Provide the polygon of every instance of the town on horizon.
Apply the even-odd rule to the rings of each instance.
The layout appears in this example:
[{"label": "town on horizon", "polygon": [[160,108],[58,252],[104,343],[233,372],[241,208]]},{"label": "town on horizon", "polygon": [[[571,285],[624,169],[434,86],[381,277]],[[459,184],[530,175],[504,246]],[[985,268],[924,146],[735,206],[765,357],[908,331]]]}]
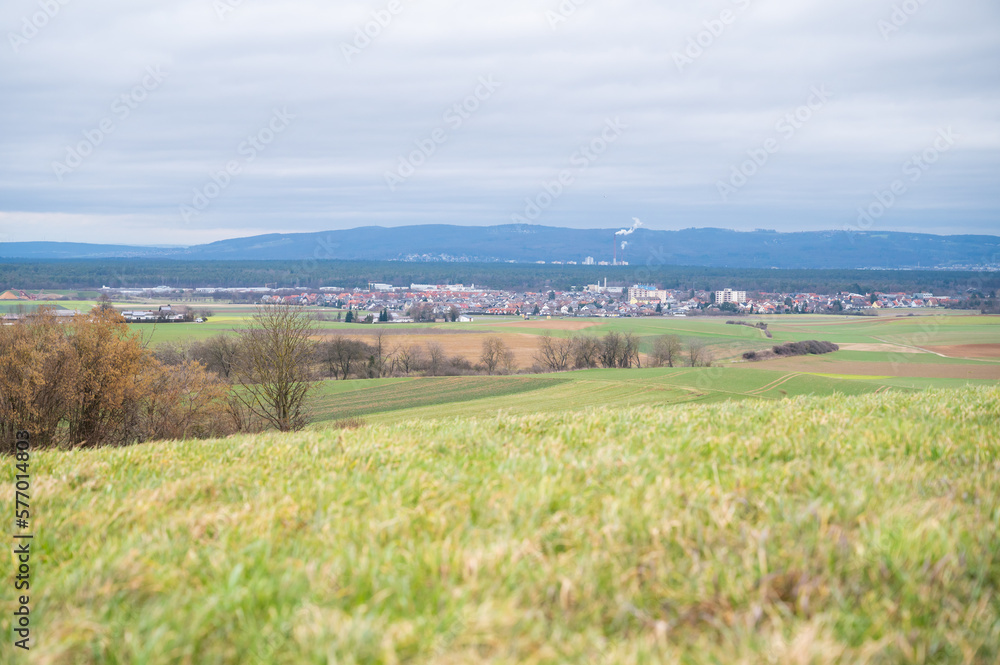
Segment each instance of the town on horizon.
[{"label": "town on horizon", "polygon": [[[841,314],[874,315],[880,310],[903,309],[960,308],[977,299],[975,292],[941,296],[930,292],[854,293],[847,291],[829,294],[795,291],[784,293],[749,292],[728,287],[712,291],[693,289],[666,289],[647,284],[609,286],[606,278],[603,283],[589,284],[579,289],[530,291],[495,290],[482,285],[444,284],[413,284],[403,287],[370,281],[368,288],[323,287],[318,290],[262,287],[222,288],[205,287],[185,288],[162,286],[147,289],[102,287],[99,291],[113,303],[120,303],[123,316],[130,323],[165,322],[201,322],[194,308],[227,301],[265,306],[278,304],[352,311],[354,323],[411,323],[439,318],[448,321],[471,322],[475,316],[565,317],[604,318],[665,316],[681,317],[717,314]],[[69,301],[71,296],[10,290],[0,293],[0,304]],[[176,308],[160,305],[157,310],[134,309],[128,303],[152,299],[185,303]],[[4,315],[9,322],[21,315],[11,312]],[[411,315],[420,309],[422,318]]]}]

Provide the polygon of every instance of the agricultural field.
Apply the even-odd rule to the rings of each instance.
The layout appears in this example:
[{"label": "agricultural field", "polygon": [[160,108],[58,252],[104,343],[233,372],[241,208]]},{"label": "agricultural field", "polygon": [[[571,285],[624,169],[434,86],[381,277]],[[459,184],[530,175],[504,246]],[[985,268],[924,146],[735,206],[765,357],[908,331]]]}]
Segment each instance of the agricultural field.
[{"label": "agricultural field", "polygon": [[[638,334],[647,353],[656,335],[675,334],[684,339],[702,339],[717,359],[711,368],[666,368],[622,370],[594,370],[503,378],[480,377],[418,378],[324,383],[314,396],[315,428],[328,427],[330,422],[359,417],[370,423],[393,423],[415,418],[451,418],[562,412],[594,407],[621,408],[738,400],[780,399],[800,395],[857,395],[892,390],[906,391],[996,384],[1000,379],[1000,361],[964,356],[948,356],[930,349],[945,340],[1000,346],[1000,317],[949,315],[945,316],[857,318],[853,317],[773,317],[767,319],[773,340],[754,327],[728,325],[721,319],[619,319],[608,322],[589,320],[479,322],[443,333],[437,327],[389,335],[389,345],[437,341],[449,351],[476,361],[485,334],[499,334],[515,352],[521,368],[532,365],[539,335],[601,335],[610,330]],[[841,351],[819,356],[800,356],[757,362],[742,361],[743,351],[767,349],[776,344],[811,339],[829,340],[841,345]],[[496,391],[485,395],[483,386],[495,381]],[[520,381],[519,389],[506,392]]]},{"label": "agricultural field", "polygon": [[551,374],[508,377],[451,377],[334,381],[324,382],[314,394],[310,405],[315,428],[323,429],[338,421],[359,418],[370,424],[398,423],[414,419],[437,419],[508,416],[579,411],[588,408],[618,409],[727,401],[778,400],[801,395],[859,395],[883,392],[889,389],[908,391],[937,387],[958,387],[974,385],[996,385],[996,380],[936,378],[901,379],[896,376],[841,375],[752,368],[715,367],[709,368],[601,369]]},{"label": "agricultural field", "polygon": [[[532,415],[412,421],[363,428],[235,437],[220,441],[163,442],[118,449],[43,452],[33,456],[37,589],[32,592],[33,663],[655,663],[994,663],[1000,660],[1000,389],[994,386],[952,390],[747,400],[681,408],[640,406]],[[13,481],[0,478],[0,512],[12,513]],[[0,662],[16,662],[10,639],[0,641]],[[2,613],[0,633],[11,635],[12,614]],[[749,379],[734,388],[753,392]]]},{"label": "agricultural field", "polygon": [[[853,350],[883,351],[901,353],[940,353],[945,356],[990,359],[1000,358],[1000,317],[964,312],[921,310],[914,313],[889,310],[873,317],[818,315],[787,315],[739,317],[740,321],[753,325],[758,322],[767,323],[774,337],[771,341],[761,331],[751,327],[726,325],[727,317],[561,318],[479,317],[472,323],[397,324],[382,326],[338,323],[332,320],[339,312],[329,308],[306,308],[318,318],[317,331],[362,336],[373,335],[379,327],[400,335],[448,335],[458,331],[470,334],[493,333],[534,337],[544,334],[566,336],[583,334],[600,335],[609,331],[630,332],[648,340],[663,333],[700,338],[717,347],[718,357],[725,359],[738,349],[765,348],[774,343],[812,339],[829,340]],[[255,310],[255,306],[194,302],[179,303],[197,310],[210,309],[214,314],[206,324],[136,324],[134,328],[150,332],[153,344],[239,331]],[[86,311],[93,307],[96,301],[55,301],[31,304]],[[154,307],[161,303],[154,301],[134,308]],[[0,305],[12,311],[22,303]]]},{"label": "agricultural field", "polygon": [[[887,389],[910,390],[1000,382],[1000,317],[950,312],[886,312],[877,317],[794,315],[740,318],[751,326],[728,325],[724,317],[577,318],[524,320],[518,317],[478,317],[471,323],[400,324],[375,326],[334,322],[336,311],[317,307],[316,340],[344,335],[370,341],[381,332],[389,349],[438,345],[448,354],[477,364],[485,338],[498,335],[513,353],[519,377],[407,378],[321,383],[310,406],[317,427],[353,417],[372,422],[394,422],[404,419],[494,414],[501,409],[514,414],[549,413],[604,405],[618,407],[775,398],[798,395],[859,394]],[[533,376],[540,335],[600,337],[610,331],[634,334],[639,338],[643,364],[647,366],[654,339],[666,334],[704,342],[713,357],[712,369],[597,370]],[[199,342],[219,334],[233,334],[245,328],[255,308],[249,305],[206,304],[214,312],[206,324],[132,325],[153,344]],[[760,362],[744,362],[743,352],[766,350],[777,344],[814,339],[835,342],[842,350],[825,355],[778,358]],[[752,325],[766,322],[772,337]]]}]

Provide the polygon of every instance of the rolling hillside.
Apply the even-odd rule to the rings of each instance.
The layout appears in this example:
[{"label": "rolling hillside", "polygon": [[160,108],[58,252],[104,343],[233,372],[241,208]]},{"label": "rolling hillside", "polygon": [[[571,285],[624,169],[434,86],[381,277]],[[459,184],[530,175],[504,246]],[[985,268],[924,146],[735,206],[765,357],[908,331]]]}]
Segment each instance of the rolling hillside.
[{"label": "rolling hillside", "polygon": [[[349,430],[238,437],[222,441],[164,442],[126,448],[41,453],[33,456],[36,583],[32,590],[33,662],[58,663],[559,663],[995,663],[1000,657],[1000,535],[1000,390],[993,388],[762,401],[675,408],[592,409],[551,415],[416,422]],[[0,511],[13,513],[13,479],[0,479]],[[16,662],[10,638],[0,643],[0,662]],[[11,635],[12,613],[0,616],[0,633]]]}]

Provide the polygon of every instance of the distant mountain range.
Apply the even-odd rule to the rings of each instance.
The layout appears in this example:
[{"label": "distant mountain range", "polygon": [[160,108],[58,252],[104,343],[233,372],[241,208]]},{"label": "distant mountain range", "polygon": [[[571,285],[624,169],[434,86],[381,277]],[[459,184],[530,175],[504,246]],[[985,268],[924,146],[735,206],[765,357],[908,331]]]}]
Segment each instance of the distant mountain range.
[{"label": "distant mountain range", "polygon": [[914,233],[837,231],[784,233],[762,230],[746,232],[709,228],[662,231],[640,228],[629,235],[616,235],[617,229],[575,229],[525,225],[482,227],[424,225],[388,228],[370,227],[312,233],[271,234],[178,248],[168,248],[49,242],[0,243],[0,258],[29,260],[135,258],[190,260],[334,260],[506,262],[526,263],[583,262],[588,256],[600,261],[626,260],[632,265],[673,265],[740,268],[815,268],[819,269],[968,267],[1000,264],[1000,236],[944,236]]}]

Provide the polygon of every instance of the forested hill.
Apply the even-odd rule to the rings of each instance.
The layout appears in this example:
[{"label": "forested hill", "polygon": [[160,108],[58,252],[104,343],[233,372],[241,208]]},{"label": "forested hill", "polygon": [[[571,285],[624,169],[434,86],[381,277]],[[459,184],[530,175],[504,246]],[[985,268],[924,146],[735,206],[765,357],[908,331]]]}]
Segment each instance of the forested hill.
[{"label": "forested hill", "polygon": [[711,290],[733,286],[750,291],[837,293],[843,291],[866,293],[873,291],[948,294],[966,294],[970,289],[986,294],[1000,290],[1000,272],[938,271],[762,269],[664,266],[600,266],[475,263],[428,263],[317,261],[185,261],[140,258],[132,259],[70,260],[23,260],[0,261],[0,292],[7,288],[34,289],[91,289],[106,285],[115,288],[151,288],[159,285],[229,288],[271,285],[276,288],[317,289],[321,287],[366,288],[371,281],[404,286],[413,283],[478,285],[490,288],[529,291],[556,289],[566,291],[607,279],[609,285],[630,285],[639,282],[656,284],[665,288]]},{"label": "forested hill", "polygon": [[712,228],[663,231],[640,228],[629,236],[616,235],[617,229],[574,229],[524,225],[481,227],[426,225],[390,228],[370,227],[314,233],[274,234],[228,240],[182,248],[167,248],[46,242],[0,243],[0,259],[79,259],[134,258],[184,260],[308,260],[474,262],[583,262],[588,256],[600,261],[624,260],[634,265],[655,266],[672,265],[741,268],[809,268],[830,269],[944,267],[1000,264],[1000,236],[942,236],[910,233],[841,231],[784,233],[767,231],[739,232]]}]

